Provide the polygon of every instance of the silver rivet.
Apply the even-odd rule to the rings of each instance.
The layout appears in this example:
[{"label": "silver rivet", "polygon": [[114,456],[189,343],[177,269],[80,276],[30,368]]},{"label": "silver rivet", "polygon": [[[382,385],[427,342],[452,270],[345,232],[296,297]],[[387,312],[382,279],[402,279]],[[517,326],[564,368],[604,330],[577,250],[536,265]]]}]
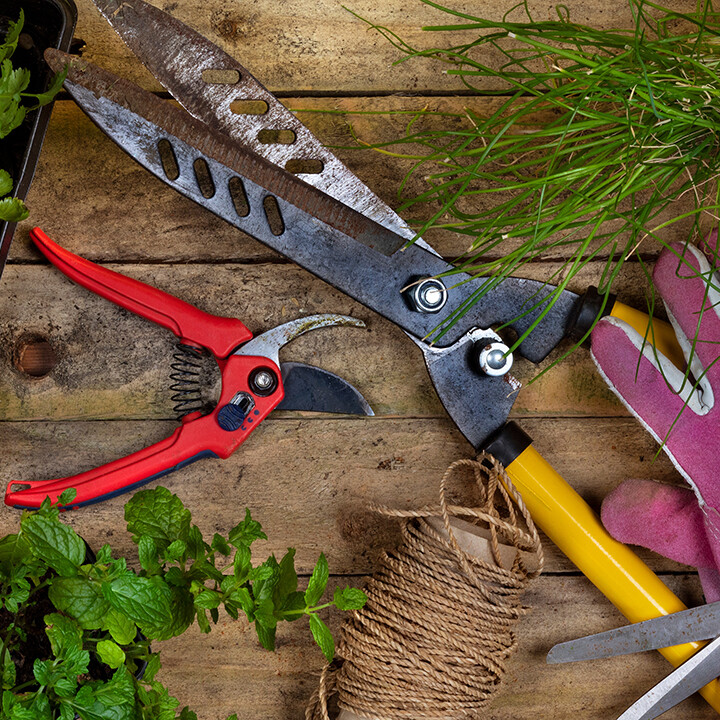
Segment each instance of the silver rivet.
[{"label": "silver rivet", "polygon": [[409,296],[416,311],[429,314],[438,312],[443,308],[447,301],[448,293],[442,281],[436,278],[427,278],[412,285],[409,291]]},{"label": "silver rivet", "polygon": [[255,385],[260,389],[266,389],[270,387],[273,383],[274,379],[269,372],[265,371],[261,371],[255,375],[254,380]]},{"label": "silver rivet", "polygon": [[513,362],[513,355],[509,352],[509,348],[504,343],[496,342],[489,342],[481,340],[482,346],[478,348],[478,364],[481,371],[488,376],[501,376],[506,374],[512,366]]}]

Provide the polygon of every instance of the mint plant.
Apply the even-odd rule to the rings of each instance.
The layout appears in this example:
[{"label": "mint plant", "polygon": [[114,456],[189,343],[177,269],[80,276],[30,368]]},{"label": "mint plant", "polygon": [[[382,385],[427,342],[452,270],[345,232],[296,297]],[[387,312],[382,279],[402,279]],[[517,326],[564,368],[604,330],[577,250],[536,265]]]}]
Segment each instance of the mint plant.
[{"label": "mint plant", "polygon": [[[327,560],[321,554],[306,589],[300,592],[294,564],[295,549],[289,549],[279,562],[273,554],[258,566],[252,563],[251,545],[267,537],[250,513],[224,537],[216,533],[208,544],[179,498],[164,487],[140,491],[125,505],[126,526],[138,548],[140,571],[129,568],[127,558],[115,558],[109,545],[102,546],[93,560],[84,541],[60,519],[60,509],[46,500],[38,511],[22,513],[19,533],[0,539],[0,674],[2,678],[1,720],[122,720],[191,720],[197,716],[186,707],[178,712],[178,702],[155,677],[160,665],[159,654],[151,649],[150,642],[180,635],[196,621],[204,633],[218,620],[221,607],[232,619],[238,619],[241,611],[255,627],[261,646],[273,650],[278,622],[308,617],[311,633],[328,661],[334,655],[334,639],[317,612],[332,605],[342,610],[361,608],[367,600],[363,592],[353,587],[337,588],[331,601],[321,602],[329,577]],[[76,493],[70,489],[59,498],[59,506],[71,504]]]},{"label": "mint plant", "polygon": [[[51,102],[62,87],[66,73],[60,73],[54,77],[48,89],[42,93],[26,93],[31,78],[30,71],[22,68],[14,68],[12,61],[24,23],[24,14],[21,9],[18,21],[9,23],[8,31],[0,45],[0,140],[4,139],[10,132],[22,124],[28,113]],[[16,198],[7,197],[14,187],[10,172],[0,168],[0,221],[19,222],[28,216],[27,208],[22,201]]]}]

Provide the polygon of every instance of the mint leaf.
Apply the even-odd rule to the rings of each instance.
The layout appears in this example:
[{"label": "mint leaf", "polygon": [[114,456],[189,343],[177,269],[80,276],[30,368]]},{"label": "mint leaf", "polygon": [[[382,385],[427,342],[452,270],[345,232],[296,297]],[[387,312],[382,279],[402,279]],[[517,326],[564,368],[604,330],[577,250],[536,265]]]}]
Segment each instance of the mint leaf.
[{"label": "mint leaf", "polygon": [[82,720],[136,720],[135,705],[135,691],[134,681],[127,669],[122,667],[116,671],[111,679],[105,683],[97,682],[84,684],[78,692],[75,698],[75,709]]},{"label": "mint leaf", "polygon": [[335,644],[331,633],[329,629],[319,617],[315,614],[310,614],[309,619],[310,627],[313,637],[323,653],[328,662],[332,662],[335,652]]},{"label": "mint leaf", "polygon": [[149,575],[154,575],[160,573],[162,568],[158,560],[158,553],[157,548],[153,539],[146,535],[142,535],[138,541],[138,553],[140,564],[143,569]]},{"label": "mint leaf", "polygon": [[125,661],[125,653],[116,643],[111,640],[101,640],[97,645],[97,652],[101,660],[113,669],[120,667]]},{"label": "mint leaf", "polygon": [[290,547],[279,563],[279,576],[274,596],[276,605],[281,605],[286,598],[297,590],[298,580],[294,562],[296,550]]},{"label": "mint leaf", "polygon": [[115,642],[121,645],[126,645],[131,644],[137,635],[137,625],[122,612],[115,608],[110,608],[106,614],[103,629],[107,630]]},{"label": "mint leaf", "polygon": [[172,615],[170,607],[171,597],[171,590],[158,578],[149,578],[139,577],[130,572],[102,585],[102,593],[110,605],[123,613],[136,623],[148,636],[152,637],[153,631],[164,628],[172,623]]},{"label": "mint leaf", "polygon": [[56,578],[49,589],[49,597],[55,607],[59,610],[75,618],[83,629],[99,629],[103,626],[105,615],[111,607],[104,597],[99,584],[83,578]]},{"label": "mint leaf", "polygon": [[336,588],[334,595],[333,602],[339,610],[348,610],[361,609],[365,604],[367,600],[366,594],[361,590],[357,588],[353,588],[348,586],[343,589]]},{"label": "mint leaf", "polygon": [[188,546],[184,540],[179,539],[172,542],[165,551],[164,556],[167,561],[181,562],[184,558]]},{"label": "mint leaf", "polygon": [[267,598],[256,604],[254,612],[255,622],[263,626],[267,629],[275,628],[277,624],[277,619],[274,614],[274,605],[271,598]]},{"label": "mint leaf", "polygon": [[314,569],[307,588],[305,592],[305,601],[308,606],[313,606],[320,600],[324,593],[329,579],[329,566],[324,554],[322,552]]},{"label": "mint leaf", "polygon": [[211,590],[206,590],[201,592],[195,597],[194,604],[196,607],[209,610],[217,608],[220,604],[222,597],[218,592]]},{"label": "mint leaf", "polygon": [[244,586],[233,591],[229,597],[228,600],[239,606],[245,613],[249,621],[253,622],[255,604],[248,589]]},{"label": "mint leaf", "polygon": [[25,516],[21,522],[21,532],[29,544],[31,550],[35,556],[43,560],[62,577],[71,577],[77,575],[77,569],[84,563],[86,552],[86,545],[73,529],[56,519],[36,513]]},{"label": "mint leaf", "polygon": [[291,622],[297,620],[305,613],[306,607],[304,593],[296,590],[285,599],[280,608],[280,613],[285,620]]},{"label": "mint leaf", "polygon": [[96,558],[96,564],[106,564],[112,562],[112,550],[110,545],[106,543],[100,549],[97,553]]},{"label": "mint leaf", "polygon": [[251,561],[251,553],[248,547],[242,545],[237,548],[233,562],[233,569],[236,579],[241,583],[245,582],[248,577],[249,573],[252,568]]},{"label": "mint leaf", "polygon": [[154,639],[160,640],[164,640],[181,635],[194,622],[196,615],[196,611],[193,602],[193,597],[185,587],[172,586],[170,589],[171,597],[170,604],[172,619],[171,623],[163,627],[152,628],[152,635],[146,630],[146,634]]},{"label": "mint leaf", "polygon": [[6,649],[3,654],[2,663],[2,684],[3,690],[11,689],[16,683],[16,667],[11,657],[9,650]]},{"label": "mint leaf", "polygon": [[267,539],[266,535],[262,530],[260,523],[252,519],[250,511],[247,507],[246,510],[245,519],[231,530],[229,534],[229,541],[233,546],[238,547],[244,546],[249,547],[256,539]]},{"label": "mint leaf", "polygon": [[259,623],[255,623],[255,629],[261,646],[267,650],[274,651],[275,645],[276,627],[269,628]]},{"label": "mint leaf", "polygon": [[160,486],[155,488],[138,491],[125,506],[125,516],[128,531],[133,534],[133,541],[137,543],[142,536],[147,536],[153,540],[159,553],[163,553],[177,539],[187,541],[189,537],[191,513],[184,506],[181,500],[164,487]]},{"label": "mint leaf", "polygon": [[82,629],[75,619],[56,613],[45,615],[44,619],[46,626],[45,631],[50,641],[52,652],[57,657],[64,657],[71,649],[82,650],[83,638]]},{"label": "mint leaf", "polygon": [[61,493],[58,498],[57,505],[66,505],[70,504],[74,500],[77,495],[77,492],[75,488],[68,488]]},{"label": "mint leaf", "polygon": [[231,552],[231,548],[227,541],[219,533],[215,533],[212,540],[211,544],[211,548],[224,556],[229,556]]}]

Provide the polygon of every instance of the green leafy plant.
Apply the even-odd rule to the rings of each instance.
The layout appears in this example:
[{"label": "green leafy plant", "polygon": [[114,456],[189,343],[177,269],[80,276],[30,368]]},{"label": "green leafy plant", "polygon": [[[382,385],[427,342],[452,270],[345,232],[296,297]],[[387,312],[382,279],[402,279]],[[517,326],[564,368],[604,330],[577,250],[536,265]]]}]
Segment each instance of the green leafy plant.
[{"label": "green leafy plant", "polygon": [[[26,93],[31,78],[29,70],[13,67],[12,58],[17,46],[24,22],[24,14],[21,9],[18,21],[9,23],[9,28],[0,46],[0,140],[4,139],[8,134],[22,124],[28,113],[51,102],[62,86],[66,73],[61,73],[55,76],[46,91],[42,93]],[[13,188],[12,178],[8,170],[0,169],[0,221],[18,222],[28,217],[28,210],[22,201],[16,198],[7,197]]]},{"label": "green leafy plant", "polygon": [[[60,511],[47,500],[37,512],[24,512],[18,533],[0,539],[0,667],[3,687],[0,720],[72,720],[76,714],[83,720],[171,720],[177,717],[178,702],[155,677],[160,667],[159,653],[152,651],[149,642],[179,636],[196,621],[203,632],[209,632],[221,609],[236,620],[241,610],[255,627],[262,646],[273,650],[277,623],[308,617],[311,631],[327,660],[333,659],[334,640],[317,612],[331,605],[343,610],[363,607],[366,597],[358,588],[338,588],[330,602],[321,603],[329,577],[327,560],[321,555],[304,592],[299,590],[292,548],[279,561],[272,555],[259,565],[252,564],[251,547],[256,540],[267,538],[248,510],[243,520],[224,537],[216,533],[209,544],[178,497],[163,487],[138,492],[125,507],[128,530],[138,547],[140,571],[129,568],[127,558],[113,558],[111,547],[105,544],[92,560],[84,541],[60,519]],[[76,495],[71,489],[60,496],[60,505],[70,504]],[[180,720],[191,720],[196,715],[185,707],[179,713]]]},{"label": "green leafy plant", "polygon": [[[525,1],[514,6],[501,22],[484,19],[426,0],[421,1],[452,17],[453,23],[422,28],[452,46],[415,48],[386,28],[371,24],[404,54],[398,62],[425,60],[444,64],[446,74],[459,77],[472,96],[499,98],[486,117],[468,105],[461,113],[427,112],[448,121],[429,129],[421,129],[422,111],[414,115],[404,136],[372,148],[414,162],[400,189],[400,214],[414,215],[418,236],[438,227],[469,236],[471,248],[457,262],[457,270],[490,278],[475,302],[505,277],[520,274],[523,264],[560,248],[568,259],[549,281],[559,283],[553,297],[558,297],[572,277],[592,261],[602,261],[598,285],[606,298],[626,261],[633,257],[643,264],[643,253],[674,240],[697,237],[703,219],[708,227],[716,226],[720,208],[720,19],[710,0],[699,0],[694,11],[684,13],[648,0],[627,0],[635,23],[627,29],[601,30],[571,22],[566,6],[557,6],[558,21],[534,21]],[[421,192],[408,191],[412,178],[421,183]],[[519,11],[520,21],[511,20]]]}]

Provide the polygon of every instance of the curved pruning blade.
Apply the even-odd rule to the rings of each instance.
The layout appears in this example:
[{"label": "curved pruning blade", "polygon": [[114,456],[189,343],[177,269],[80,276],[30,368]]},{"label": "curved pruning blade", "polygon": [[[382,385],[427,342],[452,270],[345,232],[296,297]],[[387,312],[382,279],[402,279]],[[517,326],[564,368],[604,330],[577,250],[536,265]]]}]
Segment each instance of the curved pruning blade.
[{"label": "curved pruning blade", "polygon": [[283,380],[284,400],[275,408],[279,410],[308,411],[370,416],[375,414],[361,393],[352,385],[342,378],[330,372],[317,367],[297,362],[284,362],[280,364]]},{"label": "curved pruning blade", "polygon": [[244,356],[265,356],[279,366],[279,352],[282,347],[298,337],[310,331],[324,327],[339,326],[349,326],[362,328],[366,327],[364,322],[353,317],[336,314],[317,314],[288,322],[270,329],[241,346],[234,354]]}]

